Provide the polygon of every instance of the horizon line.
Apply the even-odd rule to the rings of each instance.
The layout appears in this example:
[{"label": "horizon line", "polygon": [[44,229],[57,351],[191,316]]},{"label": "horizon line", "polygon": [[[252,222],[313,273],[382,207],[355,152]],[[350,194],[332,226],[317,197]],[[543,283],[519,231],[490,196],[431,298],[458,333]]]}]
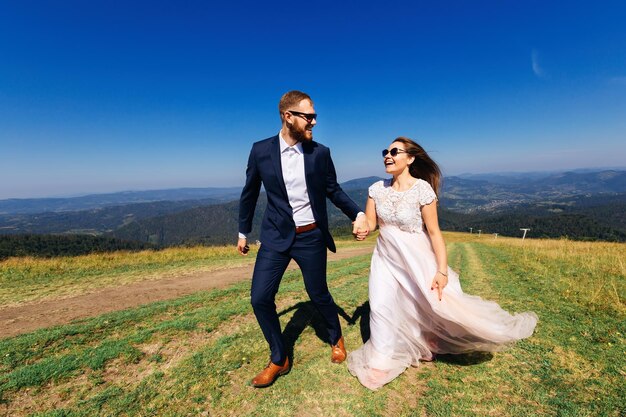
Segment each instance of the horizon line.
[{"label": "horizon line", "polygon": [[[92,196],[100,196],[110,194],[149,192],[180,190],[230,189],[241,188],[243,185],[221,186],[208,186],[204,187],[184,186],[164,188],[161,187],[149,188],[123,189],[115,191],[93,192],[77,192],[69,194],[60,194],[43,196],[25,197],[14,197],[0,198],[0,202],[12,200],[62,199],[68,199]],[[444,175],[443,178],[450,177],[479,176],[510,176],[526,174],[548,174],[567,173],[617,171],[626,171],[626,166],[620,167],[584,168],[567,169],[545,170],[521,171],[501,171],[481,173],[464,172],[452,175]],[[377,175],[369,175],[371,176],[358,177],[339,182],[342,184],[361,179],[373,177],[384,178]]]}]

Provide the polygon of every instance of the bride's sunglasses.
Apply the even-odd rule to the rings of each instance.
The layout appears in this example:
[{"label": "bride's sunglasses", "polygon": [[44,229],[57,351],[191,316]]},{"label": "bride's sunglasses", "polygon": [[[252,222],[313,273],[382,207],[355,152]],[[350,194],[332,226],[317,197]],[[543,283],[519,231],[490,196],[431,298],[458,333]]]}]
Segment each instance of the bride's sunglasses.
[{"label": "bride's sunglasses", "polygon": [[407,153],[405,150],[399,149],[395,147],[390,150],[386,149],[382,150],[382,154],[383,158],[387,156],[388,154],[392,156],[392,157],[396,157],[399,153]]}]

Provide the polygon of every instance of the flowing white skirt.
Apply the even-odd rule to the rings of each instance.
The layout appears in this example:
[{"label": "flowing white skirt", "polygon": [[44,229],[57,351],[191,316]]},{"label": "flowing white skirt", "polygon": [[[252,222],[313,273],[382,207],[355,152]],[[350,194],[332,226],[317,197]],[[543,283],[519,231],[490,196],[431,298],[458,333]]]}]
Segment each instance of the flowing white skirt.
[{"label": "flowing white skirt", "polygon": [[429,288],[437,270],[436,260],[429,237],[426,233],[412,233],[403,231],[394,226],[382,226],[372,258],[369,280],[370,324],[371,338],[359,349],[350,353],[348,357],[348,369],[365,386],[371,389],[378,389],[398,376],[410,366],[418,366],[420,360],[433,360],[433,354],[455,354],[473,351],[498,351],[519,340],[531,336],[538,320],[536,313],[528,312],[511,315],[494,302],[463,293],[458,276],[453,270],[448,269],[448,283],[443,292],[442,301],[438,299],[437,291]]}]

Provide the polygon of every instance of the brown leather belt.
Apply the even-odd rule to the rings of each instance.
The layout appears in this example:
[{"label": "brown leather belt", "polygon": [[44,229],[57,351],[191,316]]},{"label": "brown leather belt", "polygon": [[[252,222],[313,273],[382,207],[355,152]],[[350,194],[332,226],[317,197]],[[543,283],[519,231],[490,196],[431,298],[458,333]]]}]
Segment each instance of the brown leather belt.
[{"label": "brown leather belt", "polygon": [[301,226],[296,226],[296,234],[298,234],[303,233],[314,229],[318,226],[317,225],[315,222],[313,223]]}]

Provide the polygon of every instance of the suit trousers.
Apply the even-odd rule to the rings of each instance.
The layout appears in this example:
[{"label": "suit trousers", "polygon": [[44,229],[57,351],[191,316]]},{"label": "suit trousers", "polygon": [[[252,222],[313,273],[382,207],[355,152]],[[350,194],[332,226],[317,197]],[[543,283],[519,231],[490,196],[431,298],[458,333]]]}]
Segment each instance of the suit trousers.
[{"label": "suit trousers", "polygon": [[264,335],[270,347],[272,362],[278,365],[282,365],[287,357],[287,353],[276,308],[275,297],[284,273],[291,259],[295,260],[301,270],[306,290],[311,300],[325,321],[331,344],[336,344],[341,336],[341,329],[339,321],[337,307],[328,289],[326,278],[327,256],[327,248],[321,231],[317,228],[297,235],[293,244],[286,252],[279,252],[262,245],[258,251],[252,280],[251,293],[251,303],[256,317]]}]

